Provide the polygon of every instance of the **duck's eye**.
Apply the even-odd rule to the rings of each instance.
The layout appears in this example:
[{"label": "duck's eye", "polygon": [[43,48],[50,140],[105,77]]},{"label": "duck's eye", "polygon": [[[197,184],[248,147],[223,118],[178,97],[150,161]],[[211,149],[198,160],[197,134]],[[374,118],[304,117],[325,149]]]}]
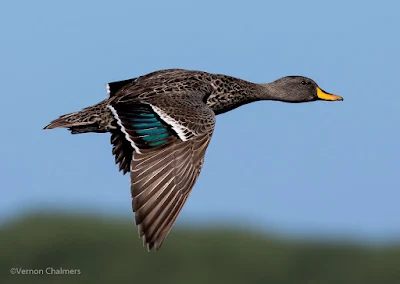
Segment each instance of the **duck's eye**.
[{"label": "duck's eye", "polygon": [[302,86],[303,85],[307,84],[307,82],[303,80],[304,81],[301,81]]}]

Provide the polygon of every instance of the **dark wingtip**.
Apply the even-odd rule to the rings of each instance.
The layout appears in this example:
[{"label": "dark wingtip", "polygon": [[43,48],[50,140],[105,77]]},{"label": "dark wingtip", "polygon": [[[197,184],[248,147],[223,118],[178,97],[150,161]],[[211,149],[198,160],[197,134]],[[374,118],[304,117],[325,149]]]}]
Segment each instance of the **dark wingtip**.
[{"label": "dark wingtip", "polygon": [[109,82],[111,83],[106,84],[107,90],[109,97],[113,97],[121,88],[137,80],[137,78],[133,78],[129,79],[120,81]]}]

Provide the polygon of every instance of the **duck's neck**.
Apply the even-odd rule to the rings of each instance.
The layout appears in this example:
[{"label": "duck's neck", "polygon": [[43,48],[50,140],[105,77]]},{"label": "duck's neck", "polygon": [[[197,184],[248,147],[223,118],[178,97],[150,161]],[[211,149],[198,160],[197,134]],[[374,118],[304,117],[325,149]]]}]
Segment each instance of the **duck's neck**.
[{"label": "duck's neck", "polygon": [[274,97],[270,94],[271,90],[268,88],[268,84],[257,84],[236,78],[222,75],[212,75],[211,82],[214,90],[207,100],[207,105],[213,110],[216,115],[229,111],[238,107],[255,101],[272,99]]}]

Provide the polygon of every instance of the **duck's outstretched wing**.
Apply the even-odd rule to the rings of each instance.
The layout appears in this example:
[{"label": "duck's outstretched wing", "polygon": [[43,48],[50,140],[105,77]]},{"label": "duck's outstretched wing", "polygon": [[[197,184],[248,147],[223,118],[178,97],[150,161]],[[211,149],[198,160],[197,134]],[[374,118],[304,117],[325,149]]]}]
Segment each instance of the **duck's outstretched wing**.
[{"label": "duck's outstretched wing", "polygon": [[[143,84],[145,85],[149,82],[153,83],[154,78],[161,74],[168,74],[173,73],[174,75],[181,70],[179,69],[171,69],[169,70],[162,70],[153,72],[142,76],[120,81],[111,82],[106,85],[107,92],[110,100],[120,100],[122,96],[128,95],[129,98],[135,100],[137,96],[143,93]],[[126,139],[124,133],[122,133],[121,129],[114,120],[112,123],[115,127],[107,130],[111,133],[111,144],[113,145],[112,152],[115,158],[115,163],[119,165],[119,170],[125,174],[130,171],[130,164],[134,150]],[[158,79],[156,83],[165,83],[159,80]],[[76,128],[75,132],[81,130]],[[98,127],[94,130],[98,131]]]},{"label": "duck's outstretched wing", "polygon": [[131,183],[132,205],[140,236],[149,249],[158,250],[171,229],[190,192],[198,177],[202,167],[205,153],[213,132],[215,121],[215,115],[204,103],[201,99],[194,98],[189,102],[178,96],[168,103],[162,100],[128,102],[120,103],[111,103],[109,107],[114,115],[126,139],[131,145],[134,150],[130,167]]}]

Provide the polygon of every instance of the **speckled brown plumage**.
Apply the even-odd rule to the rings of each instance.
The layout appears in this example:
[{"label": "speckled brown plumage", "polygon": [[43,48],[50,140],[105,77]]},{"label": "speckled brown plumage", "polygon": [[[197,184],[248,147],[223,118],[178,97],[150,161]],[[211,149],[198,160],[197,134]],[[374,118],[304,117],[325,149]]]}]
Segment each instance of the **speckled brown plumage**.
[{"label": "speckled brown plumage", "polygon": [[319,99],[330,100],[342,100],[342,98],[322,91],[312,79],[299,76],[291,76],[282,78],[268,84],[256,84],[232,77],[204,72],[179,69],[171,69],[158,71],[139,77],[107,84],[109,97],[98,104],[70,114],[64,115],[51,122],[45,129],[60,127],[68,128],[73,134],[89,132],[111,132],[112,152],[120,169],[124,174],[130,171],[131,183],[132,206],[140,236],[149,249],[159,249],[172,227],[199,175],[204,161],[204,156],[212,135],[215,123],[215,115],[229,111],[244,104],[260,100],[277,100],[287,102],[305,102]]}]

